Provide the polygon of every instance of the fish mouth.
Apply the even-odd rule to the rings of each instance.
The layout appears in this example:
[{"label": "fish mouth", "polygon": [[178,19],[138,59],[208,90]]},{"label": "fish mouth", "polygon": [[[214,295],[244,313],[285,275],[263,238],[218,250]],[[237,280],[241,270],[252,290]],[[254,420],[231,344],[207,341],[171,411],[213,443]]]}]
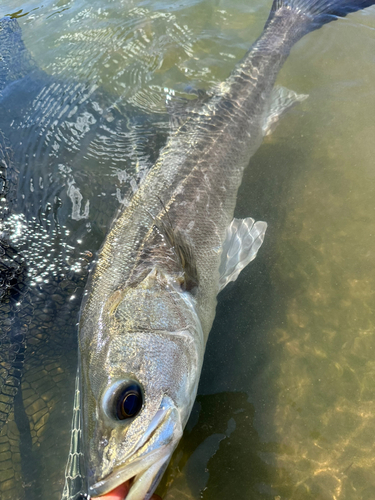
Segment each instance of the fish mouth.
[{"label": "fish mouth", "polygon": [[126,500],[147,500],[151,496],[159,481],[172,453],[168,452],[166,453],[150,453],[147,457],[123,468],[115,471],[104,480],[98,482],[89,488],[89,493],[91,498],[102,497],[111,492],[128,481],[131,485]]},{"label": "fish mouth", "polygon": [[[112,473],[105,478],[88,487],[90,498],[95,498],[105,496],[128,481],[130,482],[130,489],[125,500],[148,500],[157,486],[168,464],[170,458],[181,436],[182,431],[171,435],[168,428],[168,424],[172,413],[171,409],[164,410],[160,409],[156,414],[147,431],[140,441],[137,448],[137,458],[131,458],[124,464],[114,469]],[[152,450],[143,452],[141,451],[152,441],[155,434],[158,434],[158,439],[153,443]],[[157,445],[160,440],[166,444]],[[164,431],[169,437],[167,440]]]}]

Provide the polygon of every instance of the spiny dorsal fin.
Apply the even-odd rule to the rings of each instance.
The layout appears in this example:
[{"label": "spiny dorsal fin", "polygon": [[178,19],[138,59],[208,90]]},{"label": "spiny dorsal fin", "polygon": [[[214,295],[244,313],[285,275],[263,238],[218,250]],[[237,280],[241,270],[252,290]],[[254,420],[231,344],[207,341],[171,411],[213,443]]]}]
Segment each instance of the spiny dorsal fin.
[{"label": "spiny dorsal fin", "polygon": [[225,240],[223,244],[221,264],[219,270],[220,274],[219,285],[219,292],[231,281],[235,281],[243,268],[255,258],[258,251],[263,242],[267,224],[261,221],[255,222],[251,217],[244,219],[238,219],[234,218],[227,229]]},{"label": "spiny dorsal fin", "polygon": [[300,94],[281,86],[277,86],[273,88],[271,95],[269,111],[267,114],[263,127],[264,135],[266,136],[271,134],[275,129],[281,117],[298,103],[307,99],[308,95]]},{"label": "spiny dorsal fin", "polygon": [[190,98],[176,97],[168,95],[166,101],[167,110],[170,116],[170,125],[172,130],[176,129],[182,126],[191,115],[200,111],[203,106],[211,97],[205,90],[199,90],[187,89],[187,93],[196,97],[194,98]]}]

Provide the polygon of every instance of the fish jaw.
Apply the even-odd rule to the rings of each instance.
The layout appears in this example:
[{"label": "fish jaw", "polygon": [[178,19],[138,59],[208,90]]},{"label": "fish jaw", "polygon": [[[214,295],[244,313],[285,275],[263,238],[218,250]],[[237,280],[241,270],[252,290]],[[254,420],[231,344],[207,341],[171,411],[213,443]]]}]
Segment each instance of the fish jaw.
[{"label": "fish jaw", "polygon": [[114,490],[120,487],[129,481],[132,482],[125,500],[148,500],[152,495],[158,484],[158,483],[173,452],[174,448],[170,451],[166,450],[159,450],[159,453],[155,453],[151,456],[146,457],[143,461],[133,464],[133,467],[125,467],[115,471],[107,478],[95,484],[88,490],[92,498],[105,498]]},{"label": "fish jaw", "polygon": [[121,485],[110,492],[104,495],[105,496],[96,497],[95,496],[96,500],[122,500],[126,499],[128,493],[130,488],[130,481],[127,481]]},{"label": "fish jaw", "polygon": [[179,413],[170,398],[165,397],[160,409],[155,416],[150,425],[147,431],[138,444],[138,449],[125,463],[117,467],[106,477],[97,481],[93,484],[89,486],[89,493],[93,498],[100,497],[107,495],[118,487],[131,480],[131,485],[126,500],[148,500],[152,495],[157,486],[162,475],[182,435],[182,427]]}]

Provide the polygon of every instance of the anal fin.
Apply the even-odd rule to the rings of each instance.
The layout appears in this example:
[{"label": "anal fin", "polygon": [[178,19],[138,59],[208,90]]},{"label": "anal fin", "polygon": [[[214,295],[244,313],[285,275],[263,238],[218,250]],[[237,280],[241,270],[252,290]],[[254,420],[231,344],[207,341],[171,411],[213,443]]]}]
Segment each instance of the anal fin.
[{"label": "anal fin", "polygon": [[223,244],[222,254],[222,258],[219,270],[220,274],[219,285],[219,292],[231,281],[235,281],[243,268],[255,258],[258,251],[263,242],[267,224],[261,221],[255,222],[251,217],[244,219],[238,219],[234,218],[227,229],[225,240]]},{"label": "anal fin", "polygon": [[270,135],[275,129],[281,117],[297,104],[307,99],[308,95],[304,94],[300,94],[281,86],[277,86],[273,88],[271,95],[270,106],[263,127],[264,136]]}]

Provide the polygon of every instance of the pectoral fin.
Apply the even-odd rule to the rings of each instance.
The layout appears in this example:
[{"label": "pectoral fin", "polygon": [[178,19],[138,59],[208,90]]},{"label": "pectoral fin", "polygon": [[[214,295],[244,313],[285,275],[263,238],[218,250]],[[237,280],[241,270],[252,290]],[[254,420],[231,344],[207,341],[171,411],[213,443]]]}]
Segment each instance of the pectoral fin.
[{"label": "pectoral fin", "polygon": [[263,127],[264,135],[266,136],[271,134],[275,129],[281,117],[298,103],[307,99],[308,95],[300,94],[281,86],[276,86],[272,91],[269,110],[266,117]]},{"label": "pectoral fin", "polygon": [[267,226],[265,222],[260,221],[256,222],[251,217],[244,219],[238,219],[234,218],[227,229],[226,238],[223,244],[222,258],[220,266],[219,292],[231,281],[235,281],[243,268],[256,257],[258,251],[263,242],[264,236]]}]

